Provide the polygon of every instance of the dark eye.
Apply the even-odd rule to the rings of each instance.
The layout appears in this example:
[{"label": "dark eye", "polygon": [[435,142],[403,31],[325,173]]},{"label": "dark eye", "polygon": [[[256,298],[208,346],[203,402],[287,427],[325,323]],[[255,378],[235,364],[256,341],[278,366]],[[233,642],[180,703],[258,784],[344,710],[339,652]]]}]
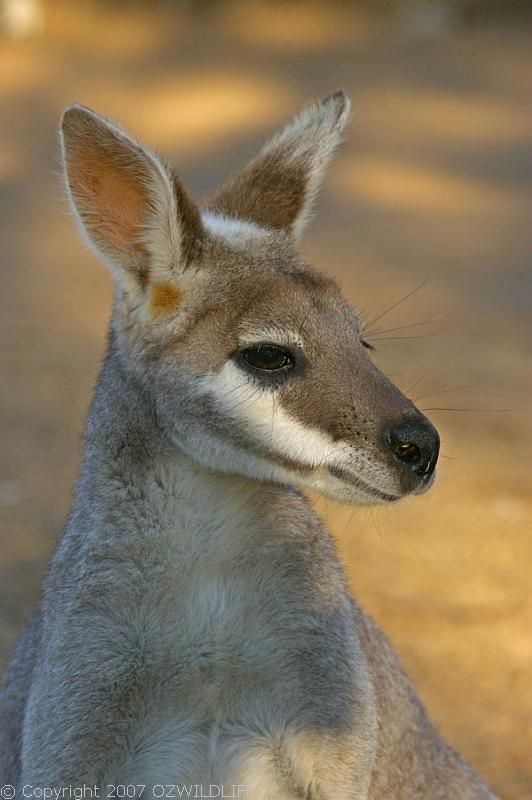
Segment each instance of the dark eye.
[{"label": "dark eye", "polygon": [[241,359],[248,365],[258,370],[273,372],[292,368],[295,363],[294,359],[290,352],[283,348],[276,345],[268,344],[261,344],[246,348],[240,351]]},{"label": "dark eye", "polygon": [[361,343],[363,346],[365,348],[371,351],[375,351],[375,347],[368,342],[363,339],[361,339]]}]

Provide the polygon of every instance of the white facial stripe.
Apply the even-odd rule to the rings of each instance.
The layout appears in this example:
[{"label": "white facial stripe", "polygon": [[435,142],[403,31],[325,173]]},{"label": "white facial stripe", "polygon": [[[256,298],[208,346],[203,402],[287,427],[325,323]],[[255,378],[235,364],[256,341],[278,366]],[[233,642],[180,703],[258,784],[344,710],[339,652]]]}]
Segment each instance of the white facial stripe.
[{"label": "white facial stripe", "polygon": [[215,395],[225,412],[246,424],[247,429],[251,431],[257,441],[288,458],[312,467],[316,467],[339,462],[335,455],[344,452],[349,445],[345,442],[336,442],[326,434],[291,418],[279,405],[274,391],[260,388],[245,372],[232,362],[228,361],[219,373],[203,380],[203,386]]},{"label": "white facial stripe", "polygon": [[[324,432],[291,418],[279,405],[276,391],[263,388],[233,362],[227,362],[219,373],[201,379],[200,392],[206,391],[215,396],[221,411],[241,423],[258,444],[287,459],[313,469],[310,474],[281,465],[275,461],[226,442],[215,440],[209,443],[210,454],[217,453],[217,467],[223,471],[248,473],[263,480],[274,480],[304,486],[344,502],[367,504],[377,504],[396,496],[398,487],[391,483],[388,469],[377,465],[364,451],[345,441],[334,441]],[[326,467],[343,467],[356,480],[347,482],[331,473]],[[200,452],[204,443],[199,442],[195,455]],[[360,483],[356,483],[358,475]]]}]

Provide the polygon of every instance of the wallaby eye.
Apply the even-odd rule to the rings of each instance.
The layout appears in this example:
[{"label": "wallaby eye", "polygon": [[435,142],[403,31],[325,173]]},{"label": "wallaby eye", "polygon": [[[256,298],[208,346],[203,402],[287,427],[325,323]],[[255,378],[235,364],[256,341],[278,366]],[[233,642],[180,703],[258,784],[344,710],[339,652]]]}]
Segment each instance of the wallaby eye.
[{"label": "wallaby eye", "polygon": [[364,339],[361,339],[361,343],[363,347],[371,351],[375,351],[375,347]]},{"label": "wallaby eye", "polygon": [[246,365],[250,366],[257,370],[273,372],[290,369],[295,365],[295,361],[292,355],[288,350],[273,344],[261,344],[245,348],[240,351],[240,356]]}]

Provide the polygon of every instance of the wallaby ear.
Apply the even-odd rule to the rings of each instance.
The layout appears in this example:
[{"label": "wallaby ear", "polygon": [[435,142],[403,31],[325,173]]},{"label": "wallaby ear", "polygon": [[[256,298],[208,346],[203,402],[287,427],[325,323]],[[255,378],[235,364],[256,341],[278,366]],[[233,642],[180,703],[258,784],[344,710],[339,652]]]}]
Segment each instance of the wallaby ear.
[{"label": "wallaby ear", "polygon": [[64,167],[71,200],[82,227],[89,241],[110,265],[120,278],[143,288],[155,277],[185,267],[192,259],[201,239],[202,229],[200,213],[176,177],[159,159],[111,123],[84,107],[73,105],[65,111],[61,125],[61,137]]},{"label": "wallaby ear", "polygon": [[241,172],[224,184],[207,206],[209,210],[255,223],[264,227],[287,231],[296,236],[300,235],[310,215],[315,197],[320,187],[326,167],[335,150],[349,116],[350,103],[346,94],[341,90],[327,98],[322,102],[309,105],[290,123],[269,141],[258,154]]}]

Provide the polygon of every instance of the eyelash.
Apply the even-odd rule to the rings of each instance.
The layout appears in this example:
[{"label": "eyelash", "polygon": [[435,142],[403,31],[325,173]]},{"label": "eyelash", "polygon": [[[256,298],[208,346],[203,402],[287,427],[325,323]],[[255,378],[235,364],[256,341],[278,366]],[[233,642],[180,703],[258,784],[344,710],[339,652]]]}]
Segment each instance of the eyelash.
[{"label": "eyelash", "polygon": [[[263,343],[244,348],[239,351],[239,357],[248,367],[263,373],[279,374],[288,370],[293,369],[296,365],[296,360],[288,348],[270,343]],[[281,363],[277,366],[268,365],[268,356],[273,356],[274,363],[276,355]],[[260,363],[262,353],[262,366]]]}]

